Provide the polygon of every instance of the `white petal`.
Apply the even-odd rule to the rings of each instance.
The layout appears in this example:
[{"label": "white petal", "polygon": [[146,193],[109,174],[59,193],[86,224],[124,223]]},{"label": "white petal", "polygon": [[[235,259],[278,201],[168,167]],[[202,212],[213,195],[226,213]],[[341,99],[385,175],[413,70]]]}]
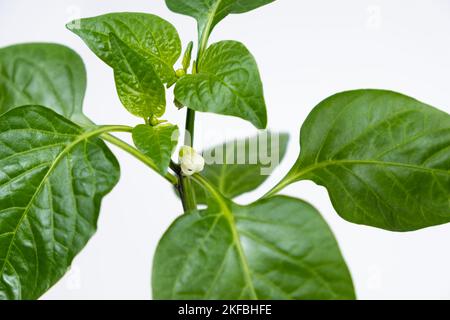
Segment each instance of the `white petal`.
[{"label": "white petal", "polygon": [[194,174],[195,172],[192,168],[192,167],[184,165],[185,164],[181,164],[181,167],[180,165],[183,175],[188,176],[190,176]]}]

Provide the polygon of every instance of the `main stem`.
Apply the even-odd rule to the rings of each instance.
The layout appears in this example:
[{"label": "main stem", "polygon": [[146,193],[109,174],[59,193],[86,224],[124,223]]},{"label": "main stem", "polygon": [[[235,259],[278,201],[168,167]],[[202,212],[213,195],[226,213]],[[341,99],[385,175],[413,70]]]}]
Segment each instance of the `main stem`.
[{"label": "main stem", "polygon": [[[190,211],[197,209],[197,206],[194,191],[192,187],[192,182],[191,177],[183,176],[180,171],[179,176],[180,183],[179,188],[179,192],[182,200],[183,206],[185,212]],[[194,147],[195,121],[195,111],[188,108],[186,117],[185,132],[184,144],[187,146]],[[208,23],[202,33],[199,42],[199,46],[197,56],[196,63],[193,68],[193,73],[197,72],[200,60],[207,47],[209,34],[210,34],[211,24],[212,23]]]},{"label": "main stem", "polygon": [[[178,173],[180,183],[179,187],[179,191],[183,206],[185,212],[191,211],[197,209],[195,194],[192,187],[192,182],[190,177],[183,176],[180,170]],[[194,140],[195,120],[195,110],[187,109],[184,144],[187,146],[193,147]]]},{"label": "main stem", "polygon": [[187,146],[193,147],[194,141],[195,121],[195,111],[191,109],[187,109],[186,122],[185,131],[184,144]]}]

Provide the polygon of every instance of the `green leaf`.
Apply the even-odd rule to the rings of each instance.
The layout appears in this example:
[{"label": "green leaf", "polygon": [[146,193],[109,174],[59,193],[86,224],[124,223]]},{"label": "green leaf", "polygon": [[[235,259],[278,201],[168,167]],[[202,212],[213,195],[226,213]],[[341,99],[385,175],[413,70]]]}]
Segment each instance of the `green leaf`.
[{"label": "green leaf", "polygon": [[282,184],[286,185],[295,181],[309,179],[327,188],[336,211],[345,219],[352,222],[395,231],[408,231],[450,222],[450,116],[446,113],[406,96],[394,92],[378,90],[358,90],[338,94],[327,99],[318,105],[308,117],[301,130],[301,154],[299,160]]},{"label": "green leaf", "polygon": [[143,125],[139,125],[133,129],[133,139],[135,144],[138,149],[153,160],[163,175],[167,172],[171,157],[177,145],[179,132],[177,125],[167,124],[161,124],[156,126]]},{"label": "green leaf", "polygon": [[114,53],[112,59],[114,67],[114,73],[117,91],[122,103],[129,112],[137,116],[144,118],[148,118],[154,115],[159,117],[164,114],[166,105],[165,90],[164,86],[152,66],[152,65],[113,34],[110,35],[111,51]]},{"label": "green leaf", "polygon": [[214,113],[239,117],[249,121],[258,128],[263,129],[267,124],[267,116],[262,84],[255,59],[243,44],[233,41],[223,41],[212,45],[208,48],[198,66],[197,74],[187,75],[178,81],[175,88],[175,98],[189,108],[197,111]]},{"label": "green leaf", "polygon": [[47,43],[31,43],[10,46],[0,49],[0,114],[19,106],[33,104],[46,106],[58,113],[78,123],[87,123],[91,122],[82,114],[82,108],[86,87],[86,72],[83,62],[77,53],[62,45]]},{"label": "green leaf", "polygon": [[185,51],[182,62],[183,69],[186,73],[187,72],[191,64],[192,53],[193,47],[193,43],[192,41],[188,43],[188,44]]},{"label": "green leaf", "polygon": [[278,196],[270,199],[261,200],[248,206],[240,206],[222,198],[218,198],[216,206],[202,211],[196,211],[183,215],[175,221],[165,234],[158,245],[154,259],[152,282],[154,299],[262,299],[354,299],[355,295],[350,274],[333,235],[326,223],[315,209],[301,200]]},{"label": "green leaf", "polygon": [[67,24],[67,28],[82,38],[89,47],[99,58],[112,67],[114,67],[113,53],[109,41],[109,34],[112,33],[115,35],[128,46],[145,58],[147,62],[151,63],[163,82],[166,83],[176,80],[173,66],[180,56],[181,52],[181,42],[175,28],[168,22],[161,18],[154,15],[142,13],[113,13],[79,20]]},{"label": "green leaf", "polygon": [[96,128],[86,131],[47,108],[36,106],[26,106],[11,110],[0,118],[0,299],[37,299],[65,274],[75,256],[79,253],[96,230],[97,222],[101,200],[117,183],[119,176],[119,166],[115,158],[103,142],[94,137],[105,130]]},{"label": "green leaf", "polygon": [[[240,195],[254,190],[267,180],[270,175],[282,160],[285,155],[289,138],[289,134],[276,134],[269,132],[263,132],[256,136],[250,138],[229,142],[221,145],[215,146],[203,152],[203,156],[210,162],[214,162],[207,165],[201,173],[217,190],[227,198],[231,199]],[[196,199],[198,203],[207,203],[207,197],[203,188],[195,184]]]},{"label": "green leaf", "polygon": [[265,5],[275,1],[276,0],[197,0],[192,0],[188,1],[184,0],[166,0],[166,4],[171,11],[190,16],[196,19],[198,23],[199,36],[202,37],[202,32],[208,32],[205,37],[208,37],[213,28],[223,19],[230,14],[244,13]]}]

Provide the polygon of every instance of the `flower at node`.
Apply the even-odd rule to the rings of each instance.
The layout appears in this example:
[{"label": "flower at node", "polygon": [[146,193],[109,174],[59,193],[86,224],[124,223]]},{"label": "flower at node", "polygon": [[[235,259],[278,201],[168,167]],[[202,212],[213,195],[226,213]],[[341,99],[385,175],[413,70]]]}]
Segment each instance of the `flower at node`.
[{"label": "flower at node", "polygon": [[203,157],[199,154],[192,148],[188,146],[182,146],[179,153],[179,158],[182,174],[186,176],[190,176],[196,173],[200,172],[204,169],[205,161]]}]

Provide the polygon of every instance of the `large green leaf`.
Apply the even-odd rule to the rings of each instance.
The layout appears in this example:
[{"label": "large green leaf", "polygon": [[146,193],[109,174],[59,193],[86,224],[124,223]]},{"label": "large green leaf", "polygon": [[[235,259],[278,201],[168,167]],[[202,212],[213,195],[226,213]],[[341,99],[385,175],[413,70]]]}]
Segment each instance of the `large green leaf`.
[{"label": "large green leaf", "polygon": [[153,298],[158,299],[353,299],[355,295],[350,274],[342,257],[335,239],[327,225],[318,212],[308,204],[300,200],[281,196],[259,201],[248,206],[239,206],[216,195],[217,205],[206,210],[191,212],[178,218],[161,239],[154,258],[153,273]]},{"label": "large green leaf", "polygon": [[154,161],[161,173],[166,173],[168,169],[171,157],[177,145],[179,132],[177,125],[167,124],[160,124],[156,126],[144,125],[139,125],[133,129],[133,139],[134,143],[138,149]]},{"label": "large green leaf", "polygon": [[142,56],[153,65],[163,82],[166,83],[174,81],[176,78],[173,66],[178,59],[181,53],[181,43],[176,29],[168,22],[161,18],[154,15],[142,13],[113,13],[90,18],[83,19],[69,23],[66,27],[82,38],[92,51],[101,59],[110,66],[114,67],[113,53],[109,41],[109,34],[114,34],[123,42]]},{"label": "large green leaf", "polygon": [[198,111],[215,113],[239,117],[249,121],[258,128],[265,128],[267,124],[267,116],[261,79],[255,59],[243,44],[235,41],[223,41],[212,45],[208,48],[198,65],[197,74],[186,75],[177,82],[175,89],[175,98],[189,108]]},{"label": "large green leaf", "polygon": [[112,62],[113,61],[116,86],[119,97],[123,104],[130,113],[143,118],[148,118],[152,116],[161,116],[164,114],[166,105],[165,90],[164,86],[160,79],[154,70],[152,65],[113,34],[112,33],[110,41],[113,54]]},{"label": "large green leaf", "polygon": [[119,166],[113,155],[102,141],[94,137],[103,131],[103,128],[86,131],[47,108],[35,106],[26,106],[11,110],[0,118],[0,299],[34,299],[39,297],[64,275],[76,254],[82,249],[95,231],[102,197],[108,193],[119,180]]},{"label": "large green leaf", "polygon": [[[231,199],[240,195],[254,190],[267,180],[270,175],[282,160],[286,152],[289,136],[288,134],[277,134],[265,132],[250,138],[229,142],[221,145],[215,146],[203,152],[203,156],[209,161],[215,162],[206,165],[201,175],[207,178],[212,185],[227,198]],[[196,199],[198,203],[206,203],[205,190],[198,185],[194,185],[196,194]]]},{"label": "large green leaf", "polygon": [[199,34],[201,38],[203,32],[211,32],[216,25],[229,14],[235,14],[247,12],[275,1],[276,0],[192,0],[188,1],[184,0],[166,0],[167,7],[174,12],[190,16],[196,19],[198,23]]},{"label": "large green leaf", "polygon": [[0,49],[0,114],[19,106],[31,104],[44,105],[52,109],[58,113],[78,123],[84,123],[89,122],[81,111],[86,88],[86,73],[84,65],[80,57],[72,50],[62,45],[47,43],[30,43],[10,46]]},{"label": "large green leaf", "polygon": [[395,231],[408,231],[450,222],[450,116],[446,113],[406,96],[394,92],[378,90],[357,90],[338,94],[325,100],[314,109],[304,124],[301,131],[301,154],[295,166],[282,183],[284,185],[300,180],[309,179],[327,188],[335,208],[342,217],[349,221]]}]

